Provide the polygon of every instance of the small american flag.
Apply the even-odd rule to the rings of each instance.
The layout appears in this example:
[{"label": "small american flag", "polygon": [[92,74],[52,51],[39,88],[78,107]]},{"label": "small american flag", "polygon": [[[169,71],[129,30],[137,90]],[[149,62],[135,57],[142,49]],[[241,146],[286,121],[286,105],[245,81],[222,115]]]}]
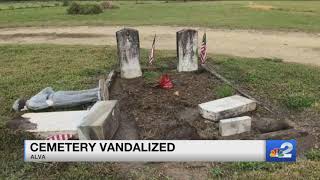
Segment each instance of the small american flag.
[{"label": "small american flag", "polygon": [[201,64],[204,64],[207,58],[207,47],[206,42],[207,44],[206,39],[206,33],[204,33],[201,46],[200,53],[200,58]]},{"label": "small american flag", "polygon": [[149,64],[152,64],[153,60],[154,62],[154,58],[155,44],[156,36],[155,34],[152,45],[150,52],[149,59]]},{"label": "small american flag", "polygon": [[47,140],[68,140],[72,138],[73,136],[73,134],[65,133],[63,134],[59,134],[53,135],[48,137]]}]

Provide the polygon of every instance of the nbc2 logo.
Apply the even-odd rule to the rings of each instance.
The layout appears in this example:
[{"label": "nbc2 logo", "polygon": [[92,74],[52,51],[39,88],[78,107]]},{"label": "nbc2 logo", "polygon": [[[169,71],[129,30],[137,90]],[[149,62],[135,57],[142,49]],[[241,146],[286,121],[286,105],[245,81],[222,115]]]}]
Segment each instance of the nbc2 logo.
[{"label": "nbc2 logo", "polygon": [[281,144],[280,148],[274,148],[270,153],[270,157],[287,158],[291,158],[292,156],[291,152],[293,148],[293,145],[291,143],[287,142],[286,142],[282,144]]},{"label": "nbc2 logo", "polygon": [[266,143],[266,161],[271,162],[295,162],[296,160],[296,140],[267,140]]}]

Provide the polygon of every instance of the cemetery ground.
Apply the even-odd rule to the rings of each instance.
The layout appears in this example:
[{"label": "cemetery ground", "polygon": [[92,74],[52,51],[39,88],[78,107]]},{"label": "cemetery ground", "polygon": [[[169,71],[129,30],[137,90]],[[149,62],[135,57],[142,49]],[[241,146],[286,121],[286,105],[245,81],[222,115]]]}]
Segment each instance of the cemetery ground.
[{"label": "cemetery ground", "polygon": [[[305,145],[311,146],[316,149],[301,153],[297,163],[289,164],[255,163],[120,163],[23,163],[23,139],[34,138],[28,133],[8,129],[5,124],[16,115],[10,109],[13,101],[18,97],[30,97],[46,86],[50,86],[58,90],[75,90],[95,87],[99,77],[104,76],[117,65],[116,47],[110,46],[64,45],[50,45],[46,44],[32,45],[23,45],[11,44],[9,45],[0,45],[1,56],[0,61],[0,100],[2,107],[0,111],[0,124],[1,159],[0,166],[1,177],[18,178],[33,178],[76,177],[86,178],[99,177],[122,178],[127,177],[144,179],[175,178],[185,179],[190,178],[213,178],[217,177],[240,178],[256,178],[273,179],[281,177],[315,179],[320,175],[319,147],[320,129],[318,120],[320,113],[320,86],[320,67],[282,62],[280,59],[253,58],[219,55],[209,55],[209,62],[214,64],[218,71],[239,87],[262,102],[278,112],[281,118],[288,118],[296,124],[298,129],[302,129],[312,135],[312,139],[306,139]],[[146,92],[141,96],[146,103],[131,112],[139,114],[138,108],[150,110],[152,117],[163,118],[152,112],[156,108],[160,108],[171,116],[172,110],[169,106],[174,102],[178,102],[177,107],[189,107],[188,103],[198,103],[201,99],[225,97],[235,93],[234,89],[224,84],[205,72],[180,74],[176,74],[171,69],[176,59],[175,51],[157,51],[155,66],[160,70],[156,71],[144,70],[143,77],[133,81],[134,86],[128,80],[123,80],[128,87],[126,93],[131,93],[138,106],[142,104],[136,98],[139,94],[134,89],[142,85]],[[162,139],[183,136],[166,130],[165,126],[160,126],[157,131],[151,131],[152,121],[148,118],[141,120],[136,120],[141,138],[148,139]],[[160,72],[167,72],[171,77],[176,88],[169,91],[158,89],[153,86],[158,80]],[[147,50],[142,48],[142,65],[147,68]],[[188,135],[194,132],[192,127],[181,126]],[[161,104],[168,103],[166,107],[155,104],[153,97],[160,99]],[[116,91],[112,91],[111,97],[119,96]],[[128,107],[132,107],[136,104],[130,100]],[[258,107],[257,114],[265,112]],[[143,120],[147,122],[146,127],[142,127]],[[188,93],[193,94],[193,97],[189,97]],[[117,88],[116,81],[113,88]]]},{"label": "cemetery ground", "polygon": [[[251,163],[91,163],[23,163],[23,139],[34,138],[31,134],[6,128],[6,122],[18,115],[10,111],[12,103],[17,97],[30,97],[46,86],[51,86],[58,90],[75,90],[95,87],[99,77],[104,76],[117,65],[116,48],[112,46],[66,45],[49,45],[45,44],[31,45],[0,45],[0,107],[0,177],[17,178],[91,178],[95,177],[155,179],[166,179],[175,178],[184,179],[191,178],[195,179],[204,178],[245,178],[276,179],[285,177],[293,179],[317,179],[320,175],[319,143],[320,133],[319,121],[320,109],[320,69],[316,66],[287,63],[277,58],[248,58],[233,56],[210,54],[209,62],[214,64],[218,71],[239,87],[265,104],[278,112],[280,117],[288,118],[296,124],[298,129],[306,130],[312,138],[305,139],[304,145],[315,148],[299,155],[299,162],[291,164]],[[107,10],[97,15],[80,16],[66,15],[66,8],[58,2],[44,2],[0,3],[0,28],[34,26],[42,27],[47,26],[57,27],[85,25],[134,26],[140,25],[175,26],[191,26],[230,29],[249,29],[260,30],[265,33],[296,31],[308,33],[317,38],[320,27],[320,3],[316,1],[289,1],[273,2],[261,1],[252,3],[247,1],[229,2],[166,2],[144,1],[137,4],[133,1],[113,2],[120,8]],[[234,89],[220,82],[204,72],[190,76],[178,75],[169,70],[176,58],[175,52],[167,50],[156,51],[156,66],[160,68],[158,72],[145,71],[142,79],[137,80],[137,84],[142,84],[150,95],[144,94],[143,98],[147,102],[155,101],[150,96],[159,96],[159,89],[153,88],[153,83],[157,80],[160,72],[169,72],[179,93],[176,96],[176,91],[164,91],[165,97],[161,102],[169,101],[167,109],[156,104],[145,104],[137,103],[142,109],[163,108],[163,114],[169,109],[168,115],[173,115],[169,108],[175,101],[179,102],[178,106],[186,106],[190,103],[195,103],[199,102],[199,96],[189,100],[183,90],[195,91],[195,87],[183,89],[181,85],[185,86],[189,84],[200,85],[206,88],[198,92],[204,94],[208,98],[217,98],[231,95],[235,93]],[[147,121],[147,126],[143,128],[143,121],[136,119],[140,136],[145,139],[178,137],[183,135],[174,133],[172,126],[166,131],[166,126],[160,126],[157,131],[153,131],[151,120]],[[178,124],[180,128],[189,135],[195,132],[192,127]],[[141,61],[146,66],[148,50],[143,49]],[[319,53],[319,49],[312,47],[312,52]],[[131,89],[131,93],[137,97],[138,93]],[[256,115],[263,112],[258,108]],[[129,107],[135,106],[131,100]],[[137,108],[132,112],[140,113]],[[112,93],[113,97],[120,96]],[[102,45],[109,44],[103,41]],[[318,58],[313,58],[315,63]]]}]

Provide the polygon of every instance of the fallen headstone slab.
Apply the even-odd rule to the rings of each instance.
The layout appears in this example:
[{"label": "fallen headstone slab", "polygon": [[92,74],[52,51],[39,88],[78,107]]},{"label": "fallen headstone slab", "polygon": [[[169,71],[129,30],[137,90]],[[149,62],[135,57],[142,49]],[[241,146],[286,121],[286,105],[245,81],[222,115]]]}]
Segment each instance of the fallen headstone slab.
[{"label": "fallen headstone slab", "polygon": [[308,134],[308,132],[302,130],[292,129],[286,129],[288,130],[284,130],[272,132],[261,134],[256,137],[256,139],[262,140],[273,139],[292,139],[307,136]]},{"label": "fallen headstone slab", "polygon": [[256,101],[238,95],[234,95],[229,97],[223,98],[208,102],[200,104],[199,105],[200,114],[201,114],[203,118],[215,121],[217,121],[221,119],[224,119],[237,116],[242,114],[248,112],[252,111],[256,109]]},{"label": "fallen headstone slab", "polygon": [[27,130],[28,131],[36,134],[46,138],[46,137],[57,134],[61,133],[65,133],[76,134],[77,132],[77,128],[81,123],[82,119],[86,116],[89,111],[85,110],[81,111],[68,111],[52,112],[30,113],[23,114],[21,117],[25,119],[36,126],[35,128]]},{"label": "fallen headstone slab", "polygon": [[244,117],[239,117],[227,119],[220,120],[219,123],[219,132],[221,136],[228,136],[238,134],[245,132],[247,132],[251,130],[251,117],[247,116],[242,116]]},{"label": "fallen headstone slab", "polygon": [[293,128],[293,122],[288,121],[290,120],[281,119],[265,118],[261,118],[252,122],[253,126],[253,128],[255,128],[262,133],[266,133],[271,132],[288,129]]},{"label": "fallen headstone slab", "polygon": [[112,139],[117,130],[119,126],[120,113],[117,100],[110,100],[106,101],[100,101],[94,104],[94,105],[83,119],[81,124],[79,125],[78,130],[79,139],[82,140],[97,140]]}]

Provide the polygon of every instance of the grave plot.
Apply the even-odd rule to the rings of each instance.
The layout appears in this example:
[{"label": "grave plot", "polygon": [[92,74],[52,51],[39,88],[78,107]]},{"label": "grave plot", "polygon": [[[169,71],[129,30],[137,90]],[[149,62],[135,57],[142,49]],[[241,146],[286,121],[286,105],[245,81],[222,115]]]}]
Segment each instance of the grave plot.
[{"label": "grave plot", "polygon": [[[145,71],[143,77],[132,79],[124,79],[117,76],[111,87],[110,98],[119,100],[119,106],[122,118],[121,117],[120,127],[116,135],[115,139],[149,139],[153,140],[158,139],[182,139],[186,140],[191,139],[267,139],[282,133],[286,134],[290,134],[296,137],[307,135],[302,131],[294,130],[292,125],[286,121],[280,120],[272,114],[263,108],[259,106],[253,111],[245,113],[240,113],[240,115],[230,115],[234,117],[248,116],[244,118],[235,118],[235,120],[245,120],[246,128],[242,127],[239,130],[231,124],[226,123],[222,124],[223,128],[227,128],[227,133],[219,133],[219,121],[215,121],[203,118],[200,113],[199,104],[219,99],[215,92],[217,88],[224,84],[204,69],[193,72],[177,72],[177,70],[166,71],[175,86],[171,89],[167,90],[157,87],[159,77],[151,79],[146,75],[153,74],[160,75],[164,72],[156,71]],[[248,120],[251,116],[252,121],[251,126],[247,128]],[[229,132],[233,130],[235,134]]]}]

